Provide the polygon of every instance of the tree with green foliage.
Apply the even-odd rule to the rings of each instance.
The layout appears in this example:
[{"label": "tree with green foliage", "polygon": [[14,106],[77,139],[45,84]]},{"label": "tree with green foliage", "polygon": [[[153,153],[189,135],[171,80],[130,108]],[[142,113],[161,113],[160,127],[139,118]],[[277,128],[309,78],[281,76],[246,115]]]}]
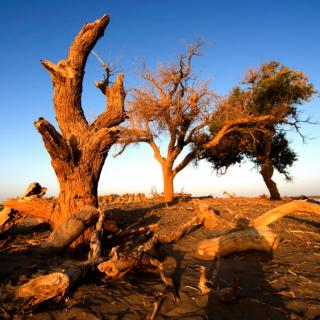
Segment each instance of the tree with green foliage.
[{"label": "tree with green foliage", "polygon": [[[238,130],[224,137],[219,146],[213,149],[207,149],[200,153],[198,159],[207,159],[217,171],[222,172],[232,165],[240,162],[245,158],[249,159],[258,167],[270,194],[270,198],[277,201],[281,198],[276,184],[272,179],[274,168],[289,180],[291,180],[288,170],[297,159],[297,155],[290,147],[283,128],[283,124],[294,128],[301,136],[300,127],[301,122],[309,122],[309,120],[301,121],[298,106],[310,100],[316,91],[303,72],[297,71],[284,66],[277,62],[272,61],[262,65],[258,70],[249,70],[244,81],[238,86],[233,89],[226,99],[231,109],[239,110],[248,109],[254,114],[263,115],[270,114],[274,115],[274,120],[259,130],[259,128],[242,130]],[[220,130],[221,126],[230,115],[224,112],[215,117],[209,128],[209,133],[202,139],[209,140]],[[196,143],[195,148],[199,147]]]},{"label": "tree with green foliage", "polygon": [[[179,55],[178,60],[174,63],[160,65],[155,72],[145,68],[142,74],[143,79],[147,82],[146,86],[132,90],[131,97],[128,101],[129,106],[127,112],[129,118],[127,127],[123,129],[119,142],[123,147],[119,154],[131,143],[143,142],[148,144],[151,148],[155,158],[161,165],[163,177],[164,201],[170,203],[174,198],[174,177],[180,172],[204,150],[216,148],[225,136],[240,130],[244,131],[248,130],[253,131],[257,129],[261,130],[274,121],[275,116],[269,113],[260,114],[244,106],[233,103],[221,98],[209,90],[207,82],[200,82],[192,68],[193,58],[200,55],[201,42],[189,46],[186,53]],[[203,132],[207,130],[208,124],[217,124],[217,130],[209,139],[203,140]],[[189,148],[196,142],[202,146],[195,149]]]}]

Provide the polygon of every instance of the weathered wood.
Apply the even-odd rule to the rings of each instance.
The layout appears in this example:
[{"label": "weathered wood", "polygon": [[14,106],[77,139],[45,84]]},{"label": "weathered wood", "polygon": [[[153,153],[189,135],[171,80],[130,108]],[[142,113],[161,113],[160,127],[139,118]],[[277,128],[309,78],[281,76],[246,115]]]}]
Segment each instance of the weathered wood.
[{"label": "weathered wood", "polygon": [[46,275],[40,276],[36,278],[29,281],[23,285],[17,288],[15,293],[17,298],[21,298],[27,300],[28,308],[32,308],[32,307],[41,303],[47,300],[54,299],[61,299],[66,293],[70,286],[70,280],[68,275],[64,273],[60,272],[56,272]]},{"label": "weathered wood", "polygon": [[0,233],[4,232],[11,228],[16,222],[22,218],[22,216],[16,211],[9,207],[5,207],[4,209],[0,211]]},{"label": "weathered wood", "polygon": [[199,221],[199,219],[197,215],[193,217],[188,221],[184,223],[183,223],[176,228],[171,230],[171,229],[157,234],[157,239],[158,243],[163,244],[167,244],[175,242],[182,238],[187,232],[193,228],[202,224],[202,221]]},{"label": "weathered wood", "polygon": [[[124,108],[125,91],[123,85],[123,75],[119,74],[114,82],[103,82],[105,86],[106,104],[105,111],[90,125],[84,114],[81,101],[84,72],[85,66],[88,56],[98,40],[102,37],[109,22],[109,17],[105,15],[95,21],[84,25],[71,44],[67,57],[56,64],[45,60],[41,61],[42,65],[48,70],[52,78],[54,109],[59,127],[59,131],[44,118],[40,118],[34,124],[41,136],[45,146],[51,158],[51,162],[59,183],[60,191],[56,204],[50,214],[50,223],[54,231],[52,238],[59,238],[58,233],[68,231],[60,225],[72,222],[83,206],[87,205],[98,207],[97,189],[101,171],[110,148],[116,141],[120,131],[117,126],[127,118]],[[80,235],[70,246],[75,246],[87,240],[92,230]],[[71,235],[68,233],[64,238],[69,239]]]},{"label": "weathered wood", "polygon": [[211,289],[207,287],[208,279],[207,281],[206,275],[206,271],[205,266],[200,266],[200,275],[198,287],[199,287],[201,294],[207,294],[211,292]]},{"label": "weathered wood", "polygon": [[64,271],[56,272],[40,276],[30,280],[26,283],[17,287],[13,287],[13,292],[18,301],[20,300],[20,306],[19,311],[31,311],[43,302],[50,300],[60,301],[65,295],[65,294],[90,273],[94,271],[96,267],[104,258],[90,260],[68,269]]},{"label": "weathered wood", "polygon": [[141,263],[145,262],[144,255],[150,255],[152,258],[152,251],[157,240],[155,236],[150,238],[144,238],[140,239],[140,243],[131,243],[121,247],[114,247],[111,251],[107,260],[100,263],[97,267],[100,272],[104,273],[108,276],[112,278],[120,278],[127,274],[128,272],[137,267]]},{"label": "weathered wood", "polygon": [[198,217],[198,222],[203,224],[204,227],[209,230],[213,230],[218,226],[219,220],[215,211],[212,205],[212,204],[207,203],[205,202],[201,202],[201,201],[197,199],[192,201],[193,206],[195,215]]},{"label": "weathered wood", "polygon": [[90,226],[91,226],[97,221],[99,214],[99,210],[96,208],[89,205],[82,207],[80,211],[74,216],[68,217],[57,226],[51,234],[49,238],[42,248],[45,252],[60,252],[66,248],[80,235]]},{"label": "weathered wood", "polygon": [[277,237],[267,226],[281,218],[292,213],[299,212],[304,212],[320,214],[320,205],[316,203],[303,200],[295,200],[272,209],[253,220],[250,224],[251,228],[247,228],[229,233],[216,238],[200,241],[197,246],[197,252],[202,259],[206,260],[210,260],[220,256],[221,257],[232,253],[249,250],[271,251],[276,248],[278,242]]},{"label": "weathered wood", "polygon": [[101,238],[103,231],[103,226],[105,218],[105,214],[102,210],[98,209],[99,213],[99,218],[96,224],[95,230],[94,230],[90,236],[89,241],[89,247],[88,260],[91,261],[89,260],[100,258],[101,254]]},{"label": "weathered wood", "polygon": [[320,205],[315,203],[304,200],[294,200],[290,202],[277,207],[270,210],[260,216],[252,221],[251,224],[254,227],[258,228],[267,226],[272,223],[287,215],[297,212],[301,212],[310,213],[320,214]]},{"label": "weathered wood", "polygon": [[43,198],[31,197],[25,198],[15,198],[9,199],[5,201],[5,207],[9,207],[18,212],[22,216],[31,216],[42,219],[51,225],[54,223],[51,219],[54,208],[54,204]]},{"label": "weathered wood", "polygon": [[30,184],[25,192],[22,197],[24,198],[33,196],[37,197],[41,197],[44,195],[45,195],[47,188],[43,187],[37,182],[34,182]]},{"label": "weathered wood", "polygon": [[159,223],[154,223],[156,224],[151,224],[147,226],[143,227],[140,227],[136,229],[123,230],[123,231],[121,230],[115,235],[117,239],[125,238],[126,237],[141,233],[154,232],[159,228]]},{"label": "weathered wood", "polygon": [[219,257],[223,257],[233,253],[245,251],[250,250],[258,250],[263,251],[270,252],[276,248],[278,243],[277,239],[277,235],[272,232],[269,228],[260,228],[258,229],[250,228],[245,229],[228,233],[216,238],[204,240],[199,242],[197,246],[197,252],[199,256],[202,260],[211,260]]}]

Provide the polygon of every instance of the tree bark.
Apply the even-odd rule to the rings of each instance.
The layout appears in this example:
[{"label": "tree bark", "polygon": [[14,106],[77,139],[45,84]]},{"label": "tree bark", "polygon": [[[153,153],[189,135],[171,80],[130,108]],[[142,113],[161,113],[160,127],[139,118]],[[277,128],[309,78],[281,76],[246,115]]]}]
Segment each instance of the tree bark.
[{"label": "tree bark", "polygon": [[[126,115],[124,109],[125,92],[123,86],[123,75],[119,74],[116,80],[112,85],[108,82],[103,82],[100,87],[104,86],[102,91],[106,97],[106,109],[91,125],[87,122],[81,105],[82,85],[86,61],[88,56],[98,40],[102,36],[110,18],[106,15],[90,24],[85,24],[72,43],[66,58],[57,64],[47,61],[41,61],[42,65],[48,70],[51,76],[54,90],[54,108],[60,132],[43,117],[34,123],[37,130],[41,135],[45,146],[51,158],[51,162],[57,177],[60,187],[60,193],[56,204],[51,209],[50,205],[46,211],[46,215],[52,227],[54,232],[61,229],[61,224],[65,224],[76,219],[82,208],[86,206],[98,207],[97,189],[101,171],[110,148],[116,141],[120,131],[116,126],[125,120]],[[91,232],[89,231],[80,236],[71,246],[75,246],[87,239]],[[32,215],[38,214],[32,211]]]},{"label": "tree bark", "polygon": [[167,203],[169,203],[173,201],[174,197],[174,185],[173,183],[174,177],[172,169],[169,168],[165,166],[163,166],[162,171],[163,175],[164,191],[164,201]]},{"label": "tree bark", "polygon": [[273,174],[274,170],[273,165],[271,159],[267,159],[261,164],[261,168],[260,173],[261,174],[266,185],[269,191],[271,200],[281,200],[281,197],[276,184],[272,179]]},{"label": "tree bark", "polygon": [[270,133],[264,136],[264,154],[263,156],[259,158],[260,166],[261,167],[260,172],[267,187],[269,191],[270,195],[270,200],[281,200],[280,194],[279,192],[276,184],[272,179],[273,174],[274,170],[273,164],[271,158],[272,138],[272,134]]}]

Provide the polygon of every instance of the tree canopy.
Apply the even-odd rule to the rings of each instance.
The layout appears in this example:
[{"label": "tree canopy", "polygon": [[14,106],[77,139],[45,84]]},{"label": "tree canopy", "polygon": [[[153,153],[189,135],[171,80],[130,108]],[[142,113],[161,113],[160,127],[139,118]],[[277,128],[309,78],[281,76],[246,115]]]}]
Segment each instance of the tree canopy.
[{"label": "tree canopy", "polygon": [[[239,130],[225,136],[218,147],[213,149],[207,148],[200,153],[198,159],[206,159],[212,163],[214,169],[221,173],[234,164],[239,163],[245,158],[251,160],[260,170],[272,197],[279,198],[275,183],[271,179],[274,167],[289,180],[291,179],[288,169],[297,159],[297,155],[290,147],[283,126],[294,127],[301,136],[300,126],[301,122],[308,122],[308,120],[301,120],[299,105],[309,100],[316,91],[303,72],[291,69],[275,61],[270,61],[256,70],[249,70],[243,82],[232,90],[224,100],[224,107],[217,111],[209,127],[209,133],[203,135],[202,140],[209,140],[217,134],[227,119],[237,116],[236,112],[247,112],[262,116],[270,113],[274,116],[273,120],[263,127],[255,126],[252,130],[249,126],[244,130]],[[198,144],[193,148],[198,148]]]}]

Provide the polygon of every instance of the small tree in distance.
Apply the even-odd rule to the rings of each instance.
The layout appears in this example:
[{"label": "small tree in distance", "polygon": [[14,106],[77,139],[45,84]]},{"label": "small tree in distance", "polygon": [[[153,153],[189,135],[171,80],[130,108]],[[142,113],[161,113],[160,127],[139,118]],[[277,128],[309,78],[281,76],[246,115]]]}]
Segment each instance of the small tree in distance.
[{"label": "small tree in distance", "polygon": [[[273,115],[269,114],[257,115],[247,108],[232,110],[226,100],[217,97],[213,92],[209,90],[207,82],[201,83],[197,81],[191,69],[191,63],[193,58],[200,55],[200,50],[201,43],[197,43],[188,47],[187,53],[179,56],[177,63],[159,66],[156,72],[153,73],[145,67],[142,76],[148,83],[147,87],[133,90],[133,96],[129,101],[128,113],[129,117],[127,136],[122,135],[123,150],[129,144],[135,142],[144,142],[150,145],[153,151],[155,159],[159,162],[162,168],[165,202],[172,202],[174,195],[174,188],[173,183],[175,176],[189,164],[200,153],[208,148],[213,148],[217,146],[224,136],[238,130],[243,130],[247,127],[253,129],[261,124],[260,130],[273,119]],[[223,120],[220,124],[219,130],[208,140],[203,140],[203,132],[206,126],[214,121],[218,121]],[[159,138],[162,136],[168,137],[166,156],[161,155]],[[191,146],[196,140],[199,148],[190,149],[178,164],[178,157],[186,147]],[[214,112],[212,106],[217,106]]]},{"label": "small tree in distance", "polygon": [[[284,131],[281,130],[272,137],[271,144],[267,133],[268,140],[261,134],[257,134],[254,138],[250,135],[242,134],[237,132],[224,138],[217,149],[209,149],[202,153],[196,161],[201,159],[205,159],[211,163],[214,170],[220,175],[225,174],[230,166],[242,163],[245,159],[249,159],[251,161],[262,176],[270,194],[270,198],[275,201],[281,198],[276,183],[271,179],[275,168],[280,174],[284,175],[287,181],[292,181],[292,177],[290,174],[289,169],[298,158],[296,153],[290,147]],[[265,140],[269,144],[265,145]]]},{"label": "small tree in distance", "polygon": [[[242,85],[233,89],[227,99],[228,103],[237,110],[239,104],[245,106],[253,112],[260,115],[269,113],[275,115],[275,121],[268,126],[267,132],[258,130],[252,131],[238,131],[226,137],[218,149],[207,149],[198,157],[210,161],[216,170],[226,169],[230,166],[236,163],[240,163],[244,157],[248,158],[258,167],[270,194],[271,200],[280,200],[280,195],[276,183],[271,179],[275,168],[289,180],[292,180],[287,169],[296,161],[297,157],[295,153],[289,146],[289,144],[281,125],[287,125],[296,129],[302,137],[299,125],[302,122],[309,122],[309,120],[302,121],[299,116],[300,112],[297,107],[303,103],[311,99],[312,95],[316,92],[311,84],[303,72],[293,70],[274,61],[264,64],[257,70],[249,70],[245,80]],[[217,133],[220,129],[224,120],[216,121],[210,126],[210,135],[205,139],[209,139]]]},{"label": "small tree in distance", "polygon": [[[193,45],[189,46],[186,54],[179,56],[178,63],[159,66],[156,72],[153,75],[150,70],[145,67],[142,76],[149,84],[146,88],[133,90],[133,97],[129,102],[128,114],[130,121],[130,128],[135,130],[138,137],[137,141],[144,141],[149,144],[153,151],[155,159],[159,162],[162,168],[164,188],[164,197],[166,202],[172,202],[174,192],[173,181],[175,177],[193,158],[194,154],[187,154],[180,163],[176,164],[175,163],[182,150],[192,142],[194,135],[206,125],[210,115],[209,108],[212,102],[214,95],[208,88],[208,83],[198,83],[191,71],[191,63],[193,58],[200,55],[200,51],[201,41]],[[159,142],[155,140],[162,134],[168,134],[169,140],[167,146],[167,151],[165,156],[161,155]],[[133,142],[136,138],[130,136],[128,142]]]}]

